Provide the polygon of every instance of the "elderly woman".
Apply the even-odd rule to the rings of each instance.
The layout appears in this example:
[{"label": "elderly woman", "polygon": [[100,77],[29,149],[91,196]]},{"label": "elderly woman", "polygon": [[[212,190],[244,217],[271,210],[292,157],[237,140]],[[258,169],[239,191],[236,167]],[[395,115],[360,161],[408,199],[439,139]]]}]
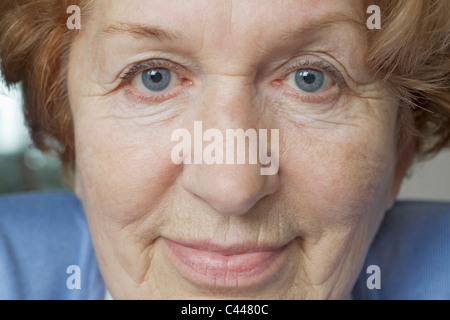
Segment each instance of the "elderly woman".
[{"label": "elderly woman", "polygon": [[[40,195],[13,197],[8,206],[18,208],[15,215],[6,210],[1,219],[0,283],[6,283],[0,291],[7,298],[66,298],[71,290],[91,290],[84,298],[102,298],[102,280],[113,299],[349,299],[360,274],[371,284],[364,262],[384,220],[395,201],[403,178],[413,162],[450,145],[450,2],[446,0],[361,1],[261,0],[233,1],[123,0],[119,1],[3,0],[0,6],[0,48],[3,75],[8,84],[20,83],[23,89],[25,114],[36,147],[57,150],[84,213],[73,219],[78,204],[73,198],[39,200]],[[52,269],[59,256],[71,257],[63,267]],[[62,282],[52,282],[47,269]],[[31,200],[39,204],[19,209]],[[234,160],[239,151],[246,161]],[[448,215],[440,214],[444,222],[448,224]],[[94,272],[97,261],[101,275]],[[91,238],[95,255],[89,250]],[[52,285],[52,294],[43,294]]]}]

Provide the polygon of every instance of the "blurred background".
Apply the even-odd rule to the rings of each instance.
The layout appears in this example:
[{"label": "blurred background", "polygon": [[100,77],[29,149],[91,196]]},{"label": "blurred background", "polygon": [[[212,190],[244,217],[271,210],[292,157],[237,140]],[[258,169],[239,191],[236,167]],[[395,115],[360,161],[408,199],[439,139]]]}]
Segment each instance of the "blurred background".
[{"label": "blurred background", "polygon": [[24,124],[24,120],[21,107],[21,100],[20,91],[16,89],[8,90],[0,80],[0,194],[14,193],[44,190],[49,191],[56,190],[69,189],[65,183],[60,169],[60,163],[56,156],[52,155],[45,155],[32,146],[28,132]]},{"label": "blurred background", "polygon": [[[19,90],[15,89],[8,90],[0,81],[0,194],[17,193],[21,192],[40,191],[69,190],[60,170],[60,161],[53,155],[45,155],[36,149],[32,147],[28,132],[25,126],[21,106],[21,99]],[[405,180],[398,199],[434,200],[439,201],[450,201],[450,151],[445,151],[431,161],[421,164],[416,164],[412,171],[412,176]]]}]

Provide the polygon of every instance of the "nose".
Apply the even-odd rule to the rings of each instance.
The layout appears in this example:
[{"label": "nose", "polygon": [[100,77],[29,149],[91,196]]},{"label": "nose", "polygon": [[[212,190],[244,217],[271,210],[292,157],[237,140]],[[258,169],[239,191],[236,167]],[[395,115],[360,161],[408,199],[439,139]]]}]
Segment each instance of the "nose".
[{"label": "nose", "polygon": [[255,165],[243,164],[231,165],[223,164],[215,165],[201,164],[202,165],[189,164],[183,173],[184,177],[183,182],[184,189],[207,203],[217,211],[222,214],[231,216],[244,214],[260,200],[264,197],[273,193],[278,189],[278,175],[260,175],[260,169]]},{"label": "nose", "polygon": [[[279,184],[279,177],[278,170],[272,174],[268,175],[262,174],[262,166],[268,164],[260,162],[261,144],[265,142],[268,147],[266,155],[270,153],[272,160],[278,164],[278,155],[271,149],[272,143],[268,141],[268,136],[262,135],[266,141],[261,141],[260,129],[270,131],[265,120],[261,118],[261,110],[263,106],[257,103],[252,89],[236,82],[236,87],[225,89],[223,85],[217,90],[211,89],[210,93],[205,93],[200,109],[196,116],[201,119],[203,134],[210,129],[223,133],[217,135],[216,139],[222,135],[223,141],[218,144],[223,152],[223,163],[212,163],[204,160],[199,163],[183,164],[182,179],[183,188],[200,200],[205,202],[219,213],[224,215],[233,216],[245,214],[263,198],[276,192]],[[247,133],[251,131],[257,138],[257,146],[252,146],[254,139],[246,138],[244,144],[239,144],[238,140],[227,133],[238,130]],[[202,151],[206,150],[211,143],[208,138],[207,142],[203,141]],[[238,161],[239,154],[245,153],[245,159],[244,163]],[[201,139],[196,132],[192,140],[195,149],[195,140]],[[234,141],[230,144],[230,138]],[[193,150],[194,154],[199,150]]]}]

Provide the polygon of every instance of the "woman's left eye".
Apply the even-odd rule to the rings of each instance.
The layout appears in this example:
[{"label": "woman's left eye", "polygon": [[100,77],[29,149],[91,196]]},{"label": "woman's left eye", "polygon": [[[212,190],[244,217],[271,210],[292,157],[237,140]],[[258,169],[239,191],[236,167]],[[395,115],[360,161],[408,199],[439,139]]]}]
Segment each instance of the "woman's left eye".
[{"label": "woman's left eye", "polygon": [[310,68],[303,68],[295,71],[290,74],[287,79],[288,84],[295,89],[304,92],[309,93],[313,93],[325,91],[333,87],[335,83],[333,79],[325,73],[319,70]]}]

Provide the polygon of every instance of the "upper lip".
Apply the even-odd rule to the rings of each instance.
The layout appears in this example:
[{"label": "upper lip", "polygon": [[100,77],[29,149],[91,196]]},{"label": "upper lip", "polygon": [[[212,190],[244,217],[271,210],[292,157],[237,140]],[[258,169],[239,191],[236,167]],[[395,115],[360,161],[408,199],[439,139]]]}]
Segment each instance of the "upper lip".
[{"label": "upper lip", "polygon": [[216,243],[206,240],[193,240],[195,241],[178,240],[180,239],[174,240],[166,238],[165,239],[179,245],[193,249],[222,255],[226,256],[231,255],[236,255],[249,253],[264,252],[275,251],[285,246],[288,243],[276,244],[269,244],[249,242],[244,241],[230,244],[222,244]]}]

